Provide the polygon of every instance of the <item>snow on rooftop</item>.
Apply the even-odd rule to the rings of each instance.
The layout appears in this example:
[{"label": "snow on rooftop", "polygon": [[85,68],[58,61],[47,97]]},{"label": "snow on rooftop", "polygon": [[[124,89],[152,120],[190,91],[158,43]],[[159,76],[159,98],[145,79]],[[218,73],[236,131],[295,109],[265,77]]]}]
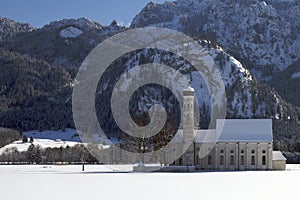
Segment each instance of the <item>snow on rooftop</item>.
[{"label": "snow on rooftop", "polygon": [[[215,142],[216,140],[216,131],[213,129],[209,129],[207,130],[194,130],[194,142],[200,143],[207,142]],[[181,129],[179,129],[174,137],[173,136],[172,142],[183,142],[183,130]]]},{"label": "snow on rooftop", "polygon": [[188,86],[188,87],[183,90],[185,91],[189,91],[194,92],[194,89],[190,86]]},{"label": "snow on rooftop", "polygon": [[216,130],[212,129],[207,129],[209,130],[194,130],[194,134],[195,136],[194,141],[198,143],[205,142],[215,142],[216,140]]},{"label": "snow on rooftop", "polygon": [[280,160],[285,161],[286,159],[280,151],[273,151],[273,159],[271,160],[275,160],[280,161]]},{"label": "snow on rooftop", "polygon": [[172,142],[183,142],[183,130],[181,129],[177,131],[177,132],[171,141]]},{"label": "snow on rooftop", "polygon": [[64,38],[75,38],[81,35],[83,32],[82,30],[73,26],[70,26],[60,31],[60,36]]},{"label": "snow on rooftop", "polygon": [[270,119],[225,119],[227,120],[222,119],[218,119],[217,121],[216,130],[216,134],[218,138],[219,141],[228,141],[261,142],[272,142],[273,138],[272,131],[272,120]]},{"label": "snow on rooftop", "polygon": [[[217,141],[224,142],[239,142],[237,141],[246,142],[272,142],[273,138],[272,129],[272,120],[270,119],[217,119],[217,127],[215,131],[215,129],[203,130],[194,130],[194,141],[198,143],[203,142],[213,142]],[[183,131],[184,130],[180,129],[173,138],[172,142],[183,142]]]}]

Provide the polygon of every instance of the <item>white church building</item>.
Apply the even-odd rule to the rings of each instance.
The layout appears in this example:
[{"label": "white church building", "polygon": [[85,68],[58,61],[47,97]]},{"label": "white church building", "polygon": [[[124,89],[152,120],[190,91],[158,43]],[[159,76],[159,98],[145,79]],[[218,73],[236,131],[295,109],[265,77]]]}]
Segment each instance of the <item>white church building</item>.
[{"label": "white church building", "polygon": [[[272,119],[220,119],[216,121],[216,129],[206,130],[194,130],[194,89],[190,87],[183,91],[183,120],[182,129],[180,129],[173,140],[179,145],[186,143],[184,142],[191,144],[184,154],[171,165],[176,166],[193,166],[193,170],[197,171],[202,170],[285,170],[286,164],[286,158],[278,151],[273,151],[273,144]],[[193,141],[188,141],[191,137]]]}]

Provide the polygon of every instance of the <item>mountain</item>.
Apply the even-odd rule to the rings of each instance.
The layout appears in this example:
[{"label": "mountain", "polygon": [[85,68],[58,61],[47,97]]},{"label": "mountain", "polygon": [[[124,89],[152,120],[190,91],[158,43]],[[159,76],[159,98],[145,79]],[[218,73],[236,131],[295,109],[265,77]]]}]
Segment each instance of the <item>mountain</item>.
[{"label": "mountain", "polygon": [[[298,116],[293,106],[289,104],[270,86],[261,82],[254,77],[249,70],[236,59],[225,51],[220,47],[204,40],[200,40],[201,45],[205,47],[214,60],[224,80],[224,84],[226,88],[227,102],[227,118],[272,118],[274,123],[274,132],[277,136],[283,134],[295,134],[299,132]],[[203,79],[195,74],[190,65],[172,54],[152,49],[149,50],[145,49],[119,59],[112,63],[110,76],[103,78],[101,84],[99,82],[96,100],[96,108],[101,115],[97,115],[100,122],[101,116],[105,116],[103,126],[107,127],[107,131],[113,127],[117,130],[114,120],[110,110],[110,97],[117,77],[122,76],[120,72],[127,71],[137,65],[148,63],[156,63],[165,64],[169,66],[177,66],[176,69],[189,78],[192,73],[192,79],[191,86],[200,92],[197,97],[199,102],[201,118],[199,122],[201,128],[207,128],[210,118],[209,118],[211,111],[210,99],[208,95],[208,90]],[[149,108],[156,103],[161,103],[169,114],[174,116],[173,104],[174,100],[170,94],[165,90],[156,86],[145,87],[134,96],[132,100],[136,106],[132,106],[132,116],[140,119],[144,112],[148,112]],[[137,74],[134,76],[126,76],[128,82],[134,82],[141,76]],[[282,130],[289,126],[291,130],[282,134]]]},{"label": "mountain", "polygon": [[[273,76],[279,75],[291,65],[295,63],[300,57],[300,13],[300,5],[299,1],[275,1],[249,0],[251,1],[237,0],[179,0],[172,2],[166,2],[162,4],[158,4],[151,2],[146,5],[139,14],[138,13],[131,24],[131,28],[150,26],[159,27],[165,27],[183,32],[195,38],[206,39],[221,46],[229,53],[239,60],[252,72],[254,76],[260,80],[266,81],[273,85],[279,91],[288,90],[288,86],[274,84],[272,80]],[[290,94],[287,99],[294,98]],[[280,93],[282,96],[287,94]],[[297,102],[298,107],[300,103]]]},{"label": "mountain", "polygon": [[[299,38],[297,21],[292,23],[299,5],[296,1],[282,2],[253,0],[249,1],[233,0],[180,0],[173,2],[167,2],[163,4],[149,3],[134,19],[129,28],[119,26],[114,20],[108,27],[85,18],[75,19],[65,19],[52,22],[44,27],[14,34],[13,39],[3,39],[0,43],[0,66],[5,75],[0,77],[0,126],[14,128],[21,131],[42,130],[56,130],[68,128],[75,128],[72,113],[72,90],[75,76],[80,65],[89,52],[98,44],[110,36],[132,28],[149,26],[166,27],[183,32],[191,36],[197,41],[210,53],[222,75],[226,89],[227,101],[227,118],[273,118],[274,141],[275,149],[294,152],[296,143],[299,139],[299,120],[300,112],[295,105],[299,105],[298,85],[299,79]],[[157,49],[142,49],[127,54],[115,60],[110,67],[109,73],[104,76],[98,84],[96,99],[96,105],[97,116],[102,128],[114,136],[118,136],[120,132],[113,118],[110,107],[110,99],[112,90],[118,78],[125,75],[128,70],[138,65],[155,62],[173,66],[186,76],[192,78],[192,86],[201,92],[199,98],[200,114],[199,126],[205,129],[209,124],[211,110],[208,91],[202,78],[195,75],[191,66],[181,58],[169,52],[165,52]],[[155,85],[148,85],[137,90],[132,97],[130,104],[131,117],[138,123],[143,124],[147,123],[149,119],[148,112],[151,105],[158,103],[164,106],[167,112],[171,117],[169,123],[175,127],[179,115],[175,99],[171,92],[162,87]],[[127,77],[129,82],[138,79],[141,75]],[[278,11],[282,5],[282,10]]]},{"label": "mountain", "polygon": [[[24,131],[25,130],[42,129],[47,128],[58,127],[62,128],[64,124],[72,124],[71,113],[71,109],[65,101],[71,94],[71,86],[73,82],[69,73],[63,67],[54,67],[45,61],[20,55],[20,54],[3,49],[0,49],[0,68],[1,72],[0,85],[0,124],[4,127],[9,127]],[[69,120],[65,118],[68,115]]]},{"label": "mountain", "polygon": [[[298,18],[299,3],[295,1],[287,2],[292,5],[285,7],[286,12],[282,13],[282,6],[273,6],[273,1],[269,4],[264,1],[258,0],[242,1],[244,0],[179,0],[172,2],[165,2],[164,4],[148,3],[145,7],[133,20],[130,27],[141,27],[150,26],[165,27],[177,30],[186,33],[191,36],[209,40],[220,45],[227,51],[245,63],[249,69],[253,70],[258,78],[267,78],[272,74],[269,72],[276,72],[285,69],[299,57],[300,41]],[[296,10],[290,13],[290,9]],[[295,25],[293,19],[297,20]]]},{"label": "mountain", "polygon": [[[58,123],[56,129],[70,126],[74,128],[70,121],[65,125],[61,122],[56,122],[61,118],[72,118],[71,114],[71,102],[67,101],[70,97],[72,90],[72,78],[76,72],[70,68],[78,68],[80,63],[94,46],[109,36],[125,30],[125,27],[120,27],[113,23],[109,27],[104,27],[99,24],[84,18],[78,19],[63,20],[52,22],[40,29],[18,35],[15,40],[2,42],[3,47],[2,52],[2,67],[4,71],[13,70],[12,74],[22,74],[14,85],[10,85],[10,91],[4,90],[1,95],[5,97],[3,106],[7,111],[2,113],[2,125],[11,126],[23,130],[41,129],[46,128],[51,129],[53,124]],[[221,48],[213,43],[202,40],[200,41],[210,52],[222,73],[225,78],[224,83],[226,86],[229,105],[227,113],[228,117],[241,118],[256,118],[271,117],[278,120],[289,119],[294,121],[298,118],[294,112],[290,113],[291,108],[281,98],[276,92],[267,85],[262,84],[254,78],[248,70],[236,59]],[[162,59],[159,52],[155,52],[141,51],[136,53],[141,60],[136,60],[135,56],[123,58],[122,62],[115,62],[114,67],[120,71],[120,69],[126,70],[122,63],[127,63],[126,66],[135,66],[136,62],[142,63],[142,57],[147,58],[147,62],[151,62],[158,58]],[[209,109],[209,97],[204,102],[200,97],[200,104],[202,112],[202,127],[206,127],[209,120],[204,116],[210,114]],[[44,106],[54,104],[59,108],[55,112],[47,111],[47,114],[39,110]],[[2,85],[13,84],[8,80],[14,80],[13,76],[5,76],[5,79],[2,78]],[[113,74],[105,80],[105,88],[110,82],[113,87],[114,76],[119,74]],[[173,56],[169,55],[167,59],[161,61],[176,65],[179,61],[169,62]],[[199,87],[199,84],[204,86],[204,82],[198,78],[198,82],[192,83],[194,87]],[[27,112],[32,113],[38,113],[33,119],[28,117]],[[98,111],[102,113],[106,111],[105,107]],[[21,72],[13,69],[17,69],[21,67],[24,71]],[[108,128],[114,120],[111,118],[111,123],[107,123]],[[20,123],[16,121],[22,121],[22,125],[13,125]],[[58,78],[53,80],[44,77]],[[32,71],[35,73],[24,73],[27,71]],[[54,121],[49,118],[56,116]],[[148,100],[154,102],[154,98]],[[41,72],[45,73],[42,78]],[[203,94],[208,92],[203,90]],[[107,99],[105,95],[102,99]],[[40,118],[45,119],[40,122]],[[39,100],[31,100],[37,98]],[[31,107],[27,105],[35,105]],[[69,34],[64,34],[69,31]],[[206,108],[203,109],[204,104]]]},{"label": "mountain", "polygon": [[126,29],[117,25],[116,21],[113,21],[110,26],[104,26],[85,18],[78,19],[65,19],[52,22],[44,27],[35,29],[29,32],[23,32],[16,35],[13,40],[4,40],[0,41],[0,65],[2,75],[0,79],[0,124],[6,127],[12,127],[21,131],[40,130],[53,130],[64,129],[68,127],[75,128],[73,120],[71,99],[73,80],[82,61],[93,48],[104,39]]},{"label": "mountain", "polygon": [[54,66],[62,66],[66,68],[79,67],[85,57],[95,46],[108,37],[127,29],[125,27],[121,27],[114,23],[115,21],[109,26],[104,26],[85,18],[80,18],[78,19],[65,19],[52,22],[39,29],[36,29],[30,32],[26,32],[19,34],[12,40],[0,42],[0,46],[11,51],[16,51],[23,55],[40,59],[47,61],[50,64]]},{"label": "mountain", "polygon": [[24,32],[29,32],[35,29],[29,24],[27,23],[19,23],[7,18],[0,17],[0,41],[3,40],[9,40],[13,39],[16,34]]}]

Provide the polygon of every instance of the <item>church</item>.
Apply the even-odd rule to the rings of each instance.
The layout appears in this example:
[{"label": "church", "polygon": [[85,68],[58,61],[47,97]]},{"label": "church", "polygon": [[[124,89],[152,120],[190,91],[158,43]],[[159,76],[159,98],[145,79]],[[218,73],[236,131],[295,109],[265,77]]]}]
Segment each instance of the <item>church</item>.
[{"label": "church", "polygon": [[286,170],[286,159],[280,151],[273,151],[273,142],[272,119],[217,119],[215,129],[195,129],[194,122],[194,103],[195,93],[193,87],[189,87],[183,90],[182,126],[169,143],[169,148],[165,150],[143,155],[129,156],[122,150],[112,147],[103,152],[101,160],[104,163],[114,164],[129,163],[140,163],[132,168],[134,172],[163,171],[168,172],[172,171],[177,172],[214,171],[233,171],[256,170]]},{"label": "church", "polygon": [[[183,91],[183,122],[182,127],[173,139],[178,146],[189,142],[190,145],[183,155],[172,164],[174,166],[192,166],[191,171],[210,170],[219,170],[223,171],[236,170],[285,170],[286,166],[286,159],[280,151],[273,151],[273,144],[272,119],[220,119],[216,121],[216,129],[206,130],[194,130],[194,89],[189,87]],[[192,138],[193,141],[187,141]]]}]

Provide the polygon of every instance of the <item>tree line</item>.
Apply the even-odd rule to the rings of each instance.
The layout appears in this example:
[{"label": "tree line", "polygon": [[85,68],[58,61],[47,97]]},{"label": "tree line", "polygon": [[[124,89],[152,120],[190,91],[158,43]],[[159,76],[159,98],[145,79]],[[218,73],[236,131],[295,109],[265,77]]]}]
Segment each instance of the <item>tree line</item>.
[{"label": "tree line", "polygon": [[0,163],[5,164],[61,164],[94,163],[98,163],[97,159],[91,155],[83,144],[78,144],[72,147],[68,146],[65,148],[61,147],[57,148],[42,148],[38,145],[31,144],[26,151],[21,152],[15,147],[6,150],[0,157]]}]

